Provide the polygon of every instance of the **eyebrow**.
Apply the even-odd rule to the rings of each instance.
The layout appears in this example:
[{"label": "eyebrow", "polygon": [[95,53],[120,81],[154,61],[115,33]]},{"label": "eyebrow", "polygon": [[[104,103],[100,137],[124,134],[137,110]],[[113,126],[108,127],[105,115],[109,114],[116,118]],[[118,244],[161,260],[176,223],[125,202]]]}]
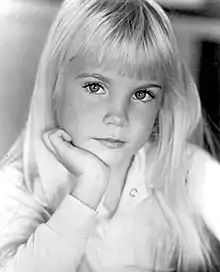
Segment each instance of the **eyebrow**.
[{"label": "eyebrow", "polygon": [[102,75],[94,73],[92,74],[86,73],[82,73],[78,75],[77,78],[85,78],[92,77],[104,82],[110,84],[112,83],[112,80]]},{"label": "eyebrow", "polygon": [[[88,73],[82,73],[78,75],[77,78],[85,78],[92,77],[97,79],[110,85],[112,82],[112,80],[102,75],[95,73],[92,74]],[[146,88],[158,88],[162,90],[162,86],[158,85],[160,84],[152,83],[146,84],[148,83],[145,84],[141,86],[137,87],[137,89]]]}]

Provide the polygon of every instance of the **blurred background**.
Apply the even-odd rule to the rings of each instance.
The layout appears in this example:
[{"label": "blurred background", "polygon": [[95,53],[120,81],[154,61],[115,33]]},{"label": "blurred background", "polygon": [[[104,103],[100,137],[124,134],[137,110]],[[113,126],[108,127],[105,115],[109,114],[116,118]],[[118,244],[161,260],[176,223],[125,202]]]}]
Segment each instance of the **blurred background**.
[{"label": "blurred background", "polygon": [[[62,0],[0,0],[0,132],[0,160],[18,136],[26,122],[39,59],[49,28]],[[198,86],[203,105],[209,116],[214,133],[219,137],[220,135],[217,128],[220,124],[220,25],[220,0],[158,0],[170,17],[177,37],[182,57],[188,65]]]}]

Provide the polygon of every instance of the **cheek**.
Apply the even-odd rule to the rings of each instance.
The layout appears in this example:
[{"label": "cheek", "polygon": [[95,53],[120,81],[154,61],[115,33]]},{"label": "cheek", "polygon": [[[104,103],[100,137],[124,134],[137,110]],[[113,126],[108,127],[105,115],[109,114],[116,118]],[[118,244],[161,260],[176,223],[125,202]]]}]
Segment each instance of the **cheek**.
[{"label": "cheek", "polygon": [[88,103],[86,99],[82,99],[82,97],[76,93],[71,95],[64,95],[60,104],[60,108],[58,116],[58,122],[60,126],[64,129],[71,135],[72,139],[78,142],[89,136],[87,135],[96,135],[95,133],[98,127],[97,123],[100,119],[100,111],[98,107],[90,104],[92,103]]},{"label": "cheek", "polygon": [[138,140],[142,139],[144,140],[148,140],[149,137],[152,131],[154,123],[154,118],[142,118],[138,123],[136,130]]},{"label": "cheek", "polygon": [[141,145],[145,144],[148,140],[150,136],[153,129],[153,128],[158,111],[158,108],[156,107],[153,108],[145,111],[141,111],[136,114],[132,122],[133,124],[133,130],[132,128],[133,134],[133,138],[137,140],[134,141],[141,144],[139,145]]},{"label": "cheek", "polygon": [[69,103],[71,102],[64,104],[60,112],[59,119],[59,125],[69,133],[73,139],[79,135],[80,133],[82,134],[84,130],[81,128],[87,128],[89,125],[89,116],[86,109],[81,104],[81,107],[75,103]]},{"label": "cheek", "polygon": [[80,130],[79,129],[78,126],[81,124],[86,112],[85,113],[85,108],[80,100],[80,98],[77,94],[77,90],[75,93],[71,92],[70,88],[66,88],[62,96],[59,100],[59,106],[57,114],[58,122],[60,127],[64,129],[73,137],[73,134]]}]

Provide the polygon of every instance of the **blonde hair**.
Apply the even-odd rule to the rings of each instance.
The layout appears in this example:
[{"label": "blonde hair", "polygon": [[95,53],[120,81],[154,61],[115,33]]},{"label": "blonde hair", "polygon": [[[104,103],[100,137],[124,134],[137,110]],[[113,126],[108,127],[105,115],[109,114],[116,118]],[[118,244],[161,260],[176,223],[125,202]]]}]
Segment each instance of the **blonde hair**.
[{"label": "blonde hair", "polygon": [[132,77],[144,78],[146,72],[163,79],[163,87],[164,93],[155,128],[153,139],[157,146],[155,159],[151,167],[151,176],[146,185],[152,195],[163,212],[173,231],[174,235],[173,247],[170,254],[174,254],[178,250],[177,263],[178,270],[190,271],[192,267],[197,268],[201,266],[211,265],[211,248],[208,236],[204,234],[205,225],[194,213],[193,208],[186,194],[184,183],[187,170],[186,162],[188,158],[186,153],[187,141],[203,146],[203,123],[201,105],[198,91],[190,74],[180,59],[176,40],[169,20],[160,6],[151,0],[65,0],[51,29],[48,38],[40,63],[38,77],[44,76],[53,88],[53,98],[51,105],[53,109],[50,118],[55,121],[56,109],[55,105],[61,89],[63,72],[74,59],[77,54],[82,53],[91,61],[102,64],[111,69],[117,68],[118,73]]}]

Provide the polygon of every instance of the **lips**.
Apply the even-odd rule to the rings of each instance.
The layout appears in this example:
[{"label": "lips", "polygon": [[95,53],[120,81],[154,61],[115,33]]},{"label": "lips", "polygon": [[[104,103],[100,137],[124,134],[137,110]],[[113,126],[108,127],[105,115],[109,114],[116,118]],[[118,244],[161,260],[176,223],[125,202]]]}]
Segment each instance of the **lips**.
[{"label": "lips", "polygon": [[109,148],[114,149],[122,148],[126,143],[126,142],[119,139],[109,138],[94,138],[104,145]]}]

